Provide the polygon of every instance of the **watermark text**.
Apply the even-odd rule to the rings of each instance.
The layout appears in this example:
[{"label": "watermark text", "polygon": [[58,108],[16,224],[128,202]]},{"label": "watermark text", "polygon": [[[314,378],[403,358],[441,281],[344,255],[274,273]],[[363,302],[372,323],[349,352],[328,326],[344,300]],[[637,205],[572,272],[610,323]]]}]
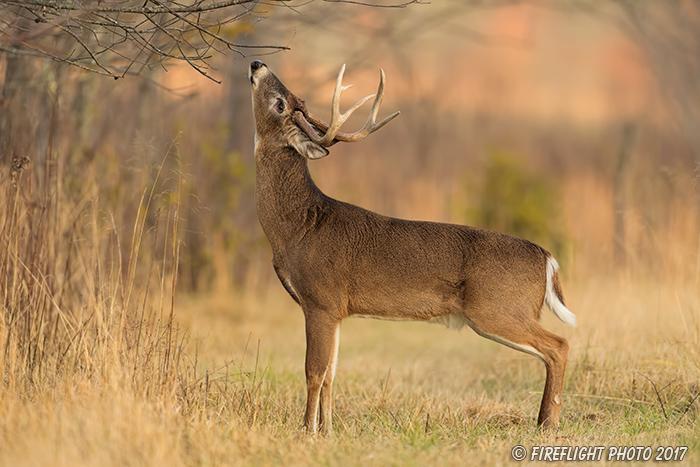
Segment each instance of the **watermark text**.
[{"label": "watermark text", "polygon": [[529,448],[521,445],[515,445],[511,451],[511,456],[514,461],[567,462],[597,462],[601,461],[616,462],[643,462],[647,461],[660,462],[678,462],[683,461],[688,450],[688,446],[582,446],[560,445],[535,445]]}]

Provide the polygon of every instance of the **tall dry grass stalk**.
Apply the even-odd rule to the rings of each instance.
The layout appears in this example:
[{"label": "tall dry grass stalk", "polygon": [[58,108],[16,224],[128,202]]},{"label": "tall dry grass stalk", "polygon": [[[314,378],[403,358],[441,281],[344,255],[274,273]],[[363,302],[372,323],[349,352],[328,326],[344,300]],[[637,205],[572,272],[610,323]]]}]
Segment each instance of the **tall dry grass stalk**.
[{"label": "tall dry grass stalk", "polygon": [[[211,423],[236,417],[245,427],[252,423],[262,404],[258,396],[261,384],[258,371],[244,372],[242,365],[222,364],[199,372],[198,353],[175,318],[175,302],[180,255],[182,175],[165,170],[170,155],[166,155],[152,171],[151,182],[132,207],[124,200],[123,212],[106,212],[97,187],[98,175],[88,167],[81,186],[63,187],[60,158],[51,154],[39,168],[31,165],[28,159],[16,158],[11,168],[1,171],[0,186],[0,321],[0,465],[171,465],[205,460],[210,453],[201,448],[211,441],[205,436]],[[188,437],[202,436],[199,449],[190,453]],[[133,217],[131,228],[120,228],[116,220]]]},{"label": "tall dry grass stalk", "polygon": [[[50,154],[38,171],[25,159],[16,158],[10,170],[2,172],[0,202],[0,236],[3,247],[0,251],[0,366],[2,373],[0,392],[6,397],[34,398],[55,392],[62,387],[88,387],[132,392],[143,397],[157,397],[176,405],[187,400],[187,393],[195,384],[195,362],[186,360],[184,352],[186,337],[173,318],[179,250],[179,195],[177,191],[156,209],[155,202],[160,188],[163,164],[158,168],[152,185],[145,190],[137,207],[131,238],[124,242],[114,221],[114,214],[101,211],[98,191],[93,176],[86,176],[80,189],[64,187],[60,159]],[[32,171],[43,173],[43,178],[32,177]],[[149,251],[161,255],[143,253],[146,242]]]}]

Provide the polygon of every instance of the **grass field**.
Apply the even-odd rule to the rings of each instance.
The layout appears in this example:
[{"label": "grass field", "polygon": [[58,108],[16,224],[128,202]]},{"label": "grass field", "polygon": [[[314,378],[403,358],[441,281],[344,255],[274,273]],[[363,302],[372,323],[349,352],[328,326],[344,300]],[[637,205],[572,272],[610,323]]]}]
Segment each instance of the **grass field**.
[{"label": "grass field", "polygon": [[[278,466],[415,466],[518,465],[510,456],[513,446],[689,446],[681,465],[700,465],[700,6],[700,1],[420,1],[414,0],[258,1],[12,1],[0,2],[0,184],[0,467]],[[349,319],[342,324],[332,436],[310,435],[301,430],[306,394],[304,371],[305,345],[303,314],[279,284],[272,269],[270,244],[260,225],[255,191],[265,184],[260,139],[302,134],[287,126],[278,136],[263,130],[251,111],[250,64],[261,58],[319,119],[327,117],[337,68],[346,62],[353,89],[343,96],[342,109],[376,87],[378,67],[388,75],[383,116],[400,109],[401,117],[360,144],[335,144],[328,158],[308,164],[313,179],[326,195],[393,217],[465,224],[515,235],[538,243],[558,257],[566,303],[578,317],[578,328],[567,327],[546,309],[543,326],[568,339],[570,349],[559,429],[543,432],[535,426],[545,378],[544,365],[536,359],[480,337],[466,327],[458,332],[435,324]],[[344,132],[360,128],[368,105],[344,124]],[[302,202],[281,190],[271,204]],[[207,19],[212,22],[198,34],[190,21]],[[275,44],[291,50],[271,55]],[[308,211],[321,224],[323,213]]]},{"label": "grass field", "polygon": [[329,438],[308,436],[300,432],[304,393],[303,365],[304,345],[302,313],[279,287],[256,294],[178,297],[175,309],[176,322],[190,335],[181,358],[187,362],[180,371],[193,371],[195,357],[198,375],[180,374],[174,384],[138,384],[123,363],[106,366],[99,377],[76,372],[74,378],[60,378],[54,387],[40,387],[29,395],[6,387],[0,395],[0,465],[298,465],[311,463],[325,465],[509,465],[512,445],[690,445],[685,464],[700,461],[700,430],[697,423],[700,344],[700,303],[693,287],[618,278],[579,281],[569,278],[564,285],[580,323],[576,329],[565,328],[549,313],[543,318],[547,326],[570,339],[571,348],[560,431],[543,434],[534,428],[544,376],[543,366],[535,359],[480,338],[470,330],[452,331],[437,325],[350,319],[343,324],[336,391],[335,434]]}]

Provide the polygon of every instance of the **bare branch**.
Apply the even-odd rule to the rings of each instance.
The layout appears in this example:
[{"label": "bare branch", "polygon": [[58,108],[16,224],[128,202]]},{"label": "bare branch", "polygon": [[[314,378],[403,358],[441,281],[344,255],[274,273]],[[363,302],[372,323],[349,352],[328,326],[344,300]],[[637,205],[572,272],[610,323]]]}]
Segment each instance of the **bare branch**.
[{"label": "bare branch", "polygon": [[[204,76],[215,81],[209,61],[215,54],[234,53],[244,57],[249,53],[264,55],[290,49],[284,45],[247,43],[235,39],[236,32],[247,28],[232,28],[229,32],[225,26],[257,21],[255,7],[262,5],[283,8],[299,14],[301,8],[310,4],[314,0],[125,0],[106,2],[99,0],[83,0],[76,2],[53,0],[0,0],[0,53],[40,57],[61,62],[117,79],[138,70],[151,69],[157,66],[165,68],[167,61],[183,61]],[[378,2],[355,0],[320,0],[325,3],[339,3],[380,8],[405,8],[411,5],[427,3],[422,0],[385,0]]]},{"label": "bare branch", "polygon": [[[0,5],[0,52],[7,54],[40,57],[64,63],[117,79],[131,73],[137,63],[142,71],[145,67],[162,66],[169,60],[185,62],[204,76],[218,82],[211,74],[208,61],[215,53],[235,53],[245,57],[247,49],[267,54],[289,49],[285,46],[273,44],[248,44],[235,42],[221,32],[226,25],[247,20],[256,5],[262,4],[261,0],[190,0],[185,3],[169,0],[128,0],[121,2],[103,2],[99,0],[88,0],[81,2],[65,2],[49,0],[1,0]],[[273,0],[272,4],[288,6],[289,0]]]},{"label": "bare branch", "polygon": [[416,0],[407,0],[402,2],[386,4],[365,2],[356,0],[323,0],[324,2],[329,3],[342,3],[354,5],[364,6],[376,8],[405,8],[411,5],[423,5],[430,4],[430,1]]}]

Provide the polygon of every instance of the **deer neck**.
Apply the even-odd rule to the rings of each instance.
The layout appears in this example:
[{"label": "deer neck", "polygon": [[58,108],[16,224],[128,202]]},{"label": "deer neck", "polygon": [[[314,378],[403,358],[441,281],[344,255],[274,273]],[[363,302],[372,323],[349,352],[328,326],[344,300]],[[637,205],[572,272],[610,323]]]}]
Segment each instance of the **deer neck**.
[{"label": "deer neck", "polygon": [[309,214],[326,205],[326,198],[313,181],[308,170],[307,160],[302,157],[292,148],[286,147],[273,152],[266,151],[262,148],[256,148],[256,206],[260,223],[273,248],[273,253],[277,256],[288,249],[289,245],[304,236],[309,230],[313,229],[315,216]]}]

